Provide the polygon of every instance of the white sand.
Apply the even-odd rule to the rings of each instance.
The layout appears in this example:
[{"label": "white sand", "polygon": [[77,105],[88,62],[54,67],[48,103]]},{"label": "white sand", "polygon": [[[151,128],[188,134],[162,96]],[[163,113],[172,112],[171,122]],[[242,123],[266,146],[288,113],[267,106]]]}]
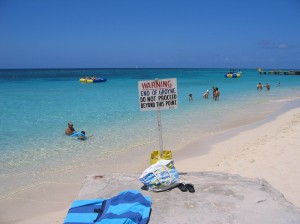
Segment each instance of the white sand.
[{"label": "white sand", "polygon": [[[300,170],[299,166],[300,154],[300,107],[289,111],[279,116],[274,120],[241,132],[223,141],[213,144],[208,152],[203,154],[201,142],[196,142],[181,150],[184,152],[192,152],[193,158],[177,158],[174,152],[175,165],[179,172],[190,171],[218,171],[231,173],[253,178],[262,178],[266,180],[276,188],[282,192],[289,201],[300,207]],[[84,176],[100,170],[98,166],[95,170],[87,169],[89,170],[80,169],[81,173],[80,175],[77,170],[68,173],[68,177],[74,175],[71,181],[64,178],[54,183],[45,183],[17,193],[6,198],[0,200],[0,224],[4,217],[10,219],[9,223],[30,224],[44,223],[45,224],[62,223],[69,207],[70,203],[74,200],[79,189]],[[139,169],[141,173],[145,164],[141,163],[138,167],[129,168],[129,164],[118,165],[120,172],[137,172]],[[15,211],[16,207],[18,212],[17,217]],[[113,170],[114,173],[119,170]]]},{"label": "white sand", "polygon": [[[274,187],[283,193],[287,200],[291,202],[298,207],[300,207],[300,116],[300,107],[287,112],[279,116],[273,121],[267,123],[250,130],[243,131],[236,135],[226,140],[212,145],[211,149],[207,154],[183,160],[175,163],[176,168],[181,171],[217,171],[230,173],[252,178],[261,178],[266,180]],[[201,147],[201,145],[194,145],[194,147]]]}]

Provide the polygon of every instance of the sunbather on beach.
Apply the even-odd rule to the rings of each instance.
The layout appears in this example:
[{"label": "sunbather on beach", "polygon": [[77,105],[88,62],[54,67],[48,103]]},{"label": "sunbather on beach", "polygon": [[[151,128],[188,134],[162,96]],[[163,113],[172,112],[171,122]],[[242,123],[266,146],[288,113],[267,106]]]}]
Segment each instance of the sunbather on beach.
[{"label": "sunbather on beach", "polygon": [[68,126],[65,130],[65,134],[68,135],[70,135],[74,133],[75,131],[74,126],[73,128],[73,124],[74,123],[70,122],[69,121]]}]

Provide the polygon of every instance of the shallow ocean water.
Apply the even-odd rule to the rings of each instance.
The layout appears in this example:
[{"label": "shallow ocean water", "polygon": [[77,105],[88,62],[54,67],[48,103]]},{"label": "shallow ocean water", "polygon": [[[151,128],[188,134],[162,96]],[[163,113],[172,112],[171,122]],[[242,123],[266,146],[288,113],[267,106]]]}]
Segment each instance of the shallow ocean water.
[{"label": "shallow ocean water", "polygon": [[[113,152],[124,151],[137,147],[142,148],[151,145],[158,145],[157,119],[155,111],[139,112],[138,81],[159,78],[177,78],[178,100],[178,109],[161,111],[164,148],[176,150],[196,139],[255,121],[268,115],[285,103],[300,97],[300,76],[268,75],[260,75],[256,70],[244,69],[242,78],[225,78],[226,69],[92,69],[60,70],[0,70],[0,124],[0,170],[1,175],[8,176],[20,172],[29,172],[42,171],[82,163],[95,155],[99,156]],[[92,137],[83,142],[63,135],[68,121],[72,121],[76,130],[83,130]],[[108,82],[90,84],[80,83],[78,78],[94,74],[108,78]],[[211,95],[213,85],[219,87],[221,94],[219,101],[213,101]],[[271,90],[256,91],[256,86],[258,82],[271,84]],[[203,99],[202,95],[208,89],[210,93],[209,99]],[[189,93],[193,93],[193,101],[189,101],[188,97]]]}]

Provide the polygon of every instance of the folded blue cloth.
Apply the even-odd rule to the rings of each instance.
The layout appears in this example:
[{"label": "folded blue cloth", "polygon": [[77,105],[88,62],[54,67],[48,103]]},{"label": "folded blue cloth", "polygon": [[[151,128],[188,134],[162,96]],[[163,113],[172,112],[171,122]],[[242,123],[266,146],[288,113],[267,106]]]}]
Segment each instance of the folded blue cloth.
[{"label": "folded blue cloth", "polygon": [[149,196],[143,196],[140,192],[133,190],[125,191],[120,193],[116,196],[112,198],[106,200],[102,199],[84,200],[77,200],[73,202],[71,206],[65,219],[64,224],[119,224],[146,224],[149,222],[151,207],[151,200]]}]

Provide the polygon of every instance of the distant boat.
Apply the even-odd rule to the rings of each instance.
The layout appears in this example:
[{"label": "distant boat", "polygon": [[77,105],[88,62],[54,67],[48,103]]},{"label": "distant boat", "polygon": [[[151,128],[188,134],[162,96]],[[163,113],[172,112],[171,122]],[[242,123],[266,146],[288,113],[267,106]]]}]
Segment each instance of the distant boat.
[{"label": "distant boat", "polygon": [[105,78],[97,78],[92,81],[94,82],[106,82],[108,80]]},{"label": "distant boat", "polygon": [[108,80],[105,78],[80,78],[80,82],[91,83],[105,82]]},{"label": "distant boat", "polygon": [[240,71],[230,70],[232,71],[227,72],[227,74],[225,74],[225,77],[228,78],[240,78],[242,74],[242,71],[238,70]]}]

